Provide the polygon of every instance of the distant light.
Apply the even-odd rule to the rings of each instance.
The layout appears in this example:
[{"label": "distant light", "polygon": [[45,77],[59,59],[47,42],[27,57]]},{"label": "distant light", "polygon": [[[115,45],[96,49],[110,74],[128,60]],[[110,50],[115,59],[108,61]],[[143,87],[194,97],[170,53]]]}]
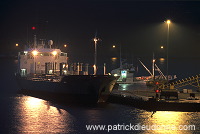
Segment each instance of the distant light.
[{"label": "distant light", "polygon": [[94,40],[94,42],[100,41],[98,40],[100,39],[96,37],[92,40]]},{"label": "distant light", "polygon": [[162,49],[165,47],[163,46],[159,47]]},{"label": "distant light", "polygon": [[35,30],[37,28],[33,26],[32,29],[33,30]]},{"label": "distant light", "polygon": [[114,62],[117,60],[117,57],[114,57],[110,59]]},{"label": "distant light", "polygon": [[54,56],[57,55],[57,51],[53,51],[52,53]]},{"label": "distant light", "polygon": [[114,57],[113,56],[112,60],[116,60],[118,58]]},{"label": "distant light", "polygon": [[114,45],[111,47],[115,48],[117,46]]},{"label": "distant light", "polygon": [[34,50],[33,52],[32,50],[32,53],[34,56],[38,54],[38,51]]},{"label": "distant light", "polygon": [[165,59],[163,58],[158,59],[161,61],[165,61]]},{"label": "distant light", "polygon": [[16,47],[20,46],[18,45],[20,44],[16,44]]},{"label": "distant light", "polygon": [[114,74],[115,77],[119,75],[118,74]]},{"label": "distant light", "polygon": [[64,46],[65,47],[67,47],[66,43]]},{"label": "distant light", "polygon": [[172,22],[169,20],[167,20],[166,23],[169,24]]}]

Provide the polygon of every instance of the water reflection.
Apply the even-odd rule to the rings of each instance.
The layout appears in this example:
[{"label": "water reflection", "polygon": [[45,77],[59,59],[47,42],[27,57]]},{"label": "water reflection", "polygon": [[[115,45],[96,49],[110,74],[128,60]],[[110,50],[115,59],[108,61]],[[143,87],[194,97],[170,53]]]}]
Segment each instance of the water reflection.
[{"label": "water reflection", "polygon": [[[138,125],[136,124],[145,125],[167,125],[179,127],[177,126],[181,125],[196,125],[196,128],[198,128],[199,120],[200,118],[199,113],[175,112],[157,112],[153,114],[144,110],[135,109],[134,107],[130,107],[116,104],[108,104],[100,105],[95,107],[69,106],[58,106],[47,101],[28,96],[20,96],[15,99],[14,111],[13,123],[13,127],[11,131],[19,133],[89,133],[90,131],[87,131],[85,125],[106,125],[110,124],[113,125],[121,124],[126,124]],[[178,133],[182,134],[195,132],[199,132],[199,128],[195,131],[185,130],[170,130],[157,130],[135,131],[134,130],[128,131],[114,131],[108,132],[112,134],[117,133],[132,133],[136,132],[145,134],[148,133],[154,134],[167,133]],[[91,131],[96,133],[103,133],[108,131]]]},{"label": "water reflection", "polygon": [[132,84],[119,84],[118,90],[124,90],[133,91],[140,90],[138,91],[143,91],[147,90],[147,91],[151,89],[152,89],[152,87],[148,87],[146,86],[146,82],[144,81],[139,81],[137,82],[136,82]]},{"label": "water reflection", "polygon": [[[186,134],[193,133],[199,131],[198,129],[197,122],[198,118],[196,121],[193,120],[191,115],[189,114],[195,114],[194,117],[199,117],[200,114],[198,113],[180,112],[159,111],[158,111],[152,115],[151,114],[150,112],[142,112],[142,113],[138,115],[140,125],[146,125],[146,130],[149,130],[147,131],[142,131],[146,134],[146,133],[161,134],[171,134],[175,133],[182,134]],[[193,121],[195,122],[192,122]]]},{"label": "water reflection", "polygon": [[69,113],[62,109],[57,109],[56,107],[50,106],[48,102],[40,99],[28,96],[18,97],[18,105],[16,105],[16,114],[19,121],[19,123],[17,129],[18,132],[27,133],[32,133],[30,132],[39,133],[59,133],[63,132],[74,131],[71,129],[71,125],[73,125],[73,121],[72,117]]}]

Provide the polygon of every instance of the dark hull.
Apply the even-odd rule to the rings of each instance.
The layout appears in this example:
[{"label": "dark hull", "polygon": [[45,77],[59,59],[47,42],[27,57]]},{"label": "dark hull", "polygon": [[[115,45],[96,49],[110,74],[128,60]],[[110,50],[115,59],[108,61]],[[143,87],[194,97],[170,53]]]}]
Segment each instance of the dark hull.
[{"label": "dark hull", "polygon": [[17,76],[17,81],[20,87],[20,93],[40,98],[57,100],[65,102],[79,102],[96,103],[100,101],[106,101],[116,81],[116,78],[112,76],[102,75],[97,76],[87,75],[70,75],[68,76],[64,76],[60,82],[44,81],[37,81],[29,80],[26,78],[22,78],[24,77]]},{"label": "dark hull", "polygon": [[152,100],[146,101],[141,99],[129,97],[119,96],[121,95],[111,95],[108,100],[108,102],[116,103],[121,104],[132,106],[136,108],[145,110],[150,111],[173,111],[190,112],[200,112],[200,103],[191,103],[173,102],[162,102],[154,100]]}]

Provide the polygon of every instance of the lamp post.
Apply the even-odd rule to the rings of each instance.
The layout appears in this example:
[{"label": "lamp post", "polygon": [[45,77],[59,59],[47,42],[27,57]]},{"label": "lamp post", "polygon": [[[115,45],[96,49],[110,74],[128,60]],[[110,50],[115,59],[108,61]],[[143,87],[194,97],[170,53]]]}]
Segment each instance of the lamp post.
[{"label": "lamp post", "polygon": [[95,38],[93,38],[94,43],[95,47],[94,60],[94,67],[93,65],[94,69],[94,75],[96,75],[97,69],[97,43],[100,39],[95,36]]},{"label": "lamp post", "polygon": [[[56,61],[55,63],[53,59],[53,75],[55,73],[56,69]],[[52,52],[54,59],[56,59],[57,53],[57,51],[54,51]]]},{"label": "lamp post", "polygon": [[35,71],[35,75],[36,73],[36,57],[38,53],[39,52],[35,50],[33,51],[32,52],[32,53],[34,57],[34,66],[35,70],[34,68]]},{"label": "lamp post", "polygon": [[[122,68],[122,64],[121,53],[121,44],[120,47],[120,51],[119,56],[120,64],[120,68]],[[112,48],[116,48],[116,45],[113,45]]]},{"label": "lamp post", "polygon": [[169,20],[166,21],[167,25],[167,85],[169,81],[168,74],[169,76],[168,72],[169,68],[168,66],[169,58],[168,54],[169,44],[169,35],[170,25],[171,21]]}]

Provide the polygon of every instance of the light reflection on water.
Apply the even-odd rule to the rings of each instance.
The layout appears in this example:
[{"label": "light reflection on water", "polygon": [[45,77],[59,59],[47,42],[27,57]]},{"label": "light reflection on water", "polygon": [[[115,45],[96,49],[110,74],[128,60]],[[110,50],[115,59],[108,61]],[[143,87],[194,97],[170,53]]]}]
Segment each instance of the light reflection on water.
[{"label": "light reflection on water", "polygon": [[[56,107],[58,106],[53,106],[48,102],[44,100],[28,96],[21,96],[16,98],[16,102],[14,116],[15,121],[14,122],[14,128],[15,126],[18,133],[86,133],[90,132],[103,133],[107,133],[107,131],[86,131],[85,125],[118,125],[116,124],[125,125],[130,125],[128,124],[137,125],[137,124],[144,125],[150,125],[148,126],[157,125],[163,125],[167,126],[167,125],[179,127],[177,126],[181,125],[192,125],[192,124],[196,125],[196,128],[199,127],[198,124],[200,118],[198,113],[176,112],[157,112],[152,115],[153,113],[142,110],[136,109],[132,107],[125,106],[116,104],[105,104],[94,107],[68,107],[68,106],[61,108]],[[182,134],[195,132],[193,131],[170,130],[160,130],[159,131],[155,130],[138,131],[134,130],[128,131],[123,130],[115,131],[111,131],[108,133],[135,133],[133,132],[142,133],[153,133],[157,134],[164,133],[162,134],[169,133],[178,133]]]},{"label": "light reflection on water", "polygon": [[19,122],[19,124],[17,124],[17,130],[18,132],[27,133],[33,132],[36,133],[41,133],[39,132],[46,133],[58,133],[66,131],[67,133],[67,130],[74,131],[71,129],[69,129],[71,124],[73,125],[73,117],[66,111],[62,109],[58,109],[55,107],[49,105],[47,101],[40,99],[28,96],[18,97],[18,102],[16,106],[16,118],[18,118]]},{"label": "light reflection on water", "polygon": [[153,88],[151,87],[147,87],[145,82],[143,81],[139,81],[141,82],[136,82],[132,84],[119,84],[119,85],[118,89],[121,90],[130,90],[128,91],[137,90],[141,90],[139,91],[144,90],[142,91],[146,90],[149,90]]}]

